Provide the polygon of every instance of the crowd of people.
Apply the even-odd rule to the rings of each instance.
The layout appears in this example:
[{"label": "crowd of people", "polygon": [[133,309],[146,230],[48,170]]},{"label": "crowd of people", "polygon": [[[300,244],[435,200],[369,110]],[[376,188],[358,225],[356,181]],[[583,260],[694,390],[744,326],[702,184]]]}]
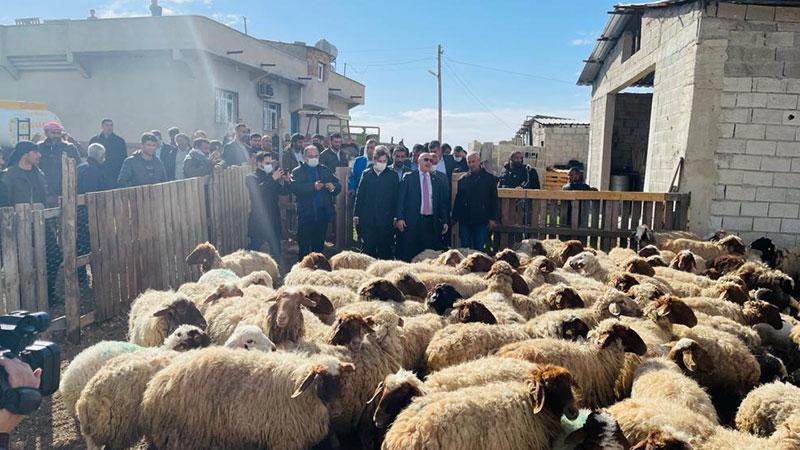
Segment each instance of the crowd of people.
[{"label": "crowd of people", "polygon": [[[306,136],[298,133],[284,138],[286,144],[281,152],[275,150],[277,136],[253,134],[245,124],[237,124],[231,136],[223,141],[210,139],[202,129],[186,135],[175,127],[169,128],[165,140],[158,129],[142,133],[139,148],[129,155],[127,143],[114,132],[114,120],[102,119],[99,134],[91,138],[85,152],[58,122],[44,124],[44,135],[32,141],[20,141],[10,156],[0,184],[0,204],[33,203],[56,204],[62,185],[62,155],[78,160],[77,191],[83,193],[144,185],[211,174],[217,168],[251,165],[255,170],[245,180],[251,203],[249,222],[249,248],[267,251],[277,257],[281,255],[280,197],[292,195],[296,204],[298,257],[323,250],[328,227],[335,215],[335,199],[346,182],[354,205],[353,223],[362,251],[378,258],[396,258],[409,260],[421,250],[448,248],[452,224],[459,224],[458,238],[462,247],[484,250],[490,229],[499,222],[497,188],[540,189],[538,171],[524,163],[522,152],[512,152],[499,177],[485,170],[479,155],[435,140],[408,148],[404,144],[380,145],[376,139],[368,139],[363,147],[351,153],[352,141],[345,143],[341,134]],[[572,168],[566,190],[589,190],[579,170]],[[451,201],[451,181],[456,173],[466,174],[459,179],[456,200]],[[338,180],[335,170],[340,167],[352,167],[348,180]]]}]

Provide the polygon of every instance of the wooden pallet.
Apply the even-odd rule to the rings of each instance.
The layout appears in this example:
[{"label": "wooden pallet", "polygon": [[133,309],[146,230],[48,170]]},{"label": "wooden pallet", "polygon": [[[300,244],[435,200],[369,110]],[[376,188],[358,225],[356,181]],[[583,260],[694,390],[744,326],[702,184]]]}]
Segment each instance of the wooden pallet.
[{"label": "wooden pallet", "polygon": [[551,169],[547,169],[545,173],[543,189],[551,191],[560,191],[564,185],[568,183],[568,170]]}]

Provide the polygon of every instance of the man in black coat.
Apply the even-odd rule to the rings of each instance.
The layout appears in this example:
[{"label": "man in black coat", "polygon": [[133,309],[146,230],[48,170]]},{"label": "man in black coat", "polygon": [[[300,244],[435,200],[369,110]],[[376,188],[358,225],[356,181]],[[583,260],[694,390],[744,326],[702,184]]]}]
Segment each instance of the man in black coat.
[{"label": "man in black coat", "polygon": [[97,143],[101,144],[105,149],[106,160],[102,168],[103,174],[104,189],[113,189],[117,187],[117,179],[124,160],[128,157],[126,142],[119,136],[114,133],[114,124],[111,118],[106,118],[101,121],[101,133],[95,136],[90,139],[90,144]]},{"label": "man in black coat", "polygon": [[338,133],[333,133],[330,137],[330,147],[323,151],[320,156],[320,164],[329,168],[331,171],[335,173],[337,167],[348,167],[349,163],[347,152],[342,151],[341,147],[342,143],[342,136]]},{"label": "man in black coat", "polygon": [[519,151],[515,151],[510,155],[508,163],[504,165],[500,178],[499,188],[506,188],[540,189],[540,184],[537,171],[532,167],[523,163],[523,154]]},{"label": "man in black coat", "polygon": [[287,173],[291,173],[294,169],[300,165],[303,160],[303,135],[299,133],[294,133],[290,139],[290,146],[283,150],[281,158],[281,168]]},{"label": "man in black coat", "polygon": [[37,167],[40,162],[41,153],[37,145],[29,141],[20,141],[15,146],[13,154],[9,159],[9,166],[3,173],[2,181],[3,185],[4,197],[1,201],[0,206],[11,206],[22,203],[46,203],[47,189],[45,176]]},{"label": "man in black coat", "polygon": [[316,146],[310,145],[304,148],[304,161],[292,171],[291,176],[292,181],[289,187],[290,192],[295,195],[298,218],[298,229],[297,233],[298,245],[298,259],[300,260],[310,252],[322,252],[329,221],[334,215],[334,199],[341,191],[341,184],[330,169],[320,164],[319,151]]},{"label": "man in black coat", "polygon": [[355,199],[353,218],[353,223],[363,241],[363,251],[373,257],[383,259],[390,259],[393,239],[393,219],[397,201],[399,181],[395,173],[388,169],[389,151],[383,146],[378,146],[374,151],[372,165],[363,171]]},{"label": "man in black coat", "polygon": [[462,146],[456,146],[453,150],[452,154],[444,154],[443,156],[445,163],[447,178],[452,181],[452,173],[461,173],[468,172],[469,170],[466,159],[466,153]]},{"label": "man in black coat", "polygon": [[275,165],[272,153],[263,151],[256,154],[255,159],[257,168],[254,173],[247,176],[245,181],[250,198],[251,210],[248,223],[249,249],[261,251],[265,242],[269,247],[268,251],[277,261],[281,261],[281,231],[282,227],[279,200],[279,196],[288,194],[288,175]]},{"label": "man in black coat", "polygon": [[106,189],[104,166],[105,156],[105,149],[103,145],[99,143],[93,143],[88,146],[88,156],[86,162],[77,166],[77,193],[82,194],[100,191]]},{"label": "man in black coat", "polygon": [[58,122],[47,122],[43,128],[47,139],[38,145],[41,156],[38,163],[38,167],[44,174],[47,182],[48,194],[48,199],[54,199],[62,195],[62,155],[65,154],[76,161],[76,164],[80,162],[80,156],[76,147],[63,139],[63,127]]},{"label": "man in black coat", "polygon": [[497,178],[483,169],[481,166],[480,155],[473,153],[466,157],[470,172],[458,181],[458,188],[453,209],[453,222],[459,222],[460,247],[484,251],[489,227],[494,226],[499,219],[497,184]]},{"label": "man in black coat", "polygon": [[118,179],[118,186],[123,188],[160,183],[167,181],[164,167],[160,160],[154,155],[159,144],[157,137],[150,133],[144,133],[141,138],[141,149],[135,152],[125,160],[121,169]]},{"label": "man in black coat", "polygon": [[420,252],[426,249],[444,249],[442,236],[446,234],[449,228],[450,214],[450,205],[449,192],[444,181],[444,176],[433,176],[431,172],[433,166],[434,156],[429,153],[422,153],[418,160],[419,170],[405,175],[400,186],[395,216],[395,226],[401,234],[399,238],[398,249],[402,259],[409,261]]}]

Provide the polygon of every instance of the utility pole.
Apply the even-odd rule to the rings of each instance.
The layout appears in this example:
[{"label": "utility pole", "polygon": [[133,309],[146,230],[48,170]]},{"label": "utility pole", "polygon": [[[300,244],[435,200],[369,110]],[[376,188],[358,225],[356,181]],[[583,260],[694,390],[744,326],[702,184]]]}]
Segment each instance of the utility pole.
[{"label": "utility pole", "polygon": [[348,63],[344,62],[344,71],[343,76],[347,77],[346,76],[346,74],[347,64]]},{"label": "utility pole", "polygon": [[441,59],[443,51],[441,45],[437,45],[437,70],[438,92],[438,139],[441,145],[442,139],[442,89],[441,66]]},{"label": "utility pole", "polygon": [[248,33],[247,26],[247,19],[244,15],[243,17],[244,28],[244,32],[247,36]]}]

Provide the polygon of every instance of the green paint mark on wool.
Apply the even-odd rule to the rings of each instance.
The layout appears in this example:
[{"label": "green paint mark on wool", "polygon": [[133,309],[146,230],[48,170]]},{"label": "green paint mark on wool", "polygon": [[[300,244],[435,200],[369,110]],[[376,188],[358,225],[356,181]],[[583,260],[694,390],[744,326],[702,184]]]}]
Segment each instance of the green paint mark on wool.
[{"label": "green paint mark on wool", "polygon": [[574,420],[571,421],[564,416],[561,417],[561,431],[553,443],[552,450],[570,450],[574,449],[574,445],[567,445],[564,441],[572,432],[583,427],[591,412],[589,409],[580,409],[578,417]]}]

